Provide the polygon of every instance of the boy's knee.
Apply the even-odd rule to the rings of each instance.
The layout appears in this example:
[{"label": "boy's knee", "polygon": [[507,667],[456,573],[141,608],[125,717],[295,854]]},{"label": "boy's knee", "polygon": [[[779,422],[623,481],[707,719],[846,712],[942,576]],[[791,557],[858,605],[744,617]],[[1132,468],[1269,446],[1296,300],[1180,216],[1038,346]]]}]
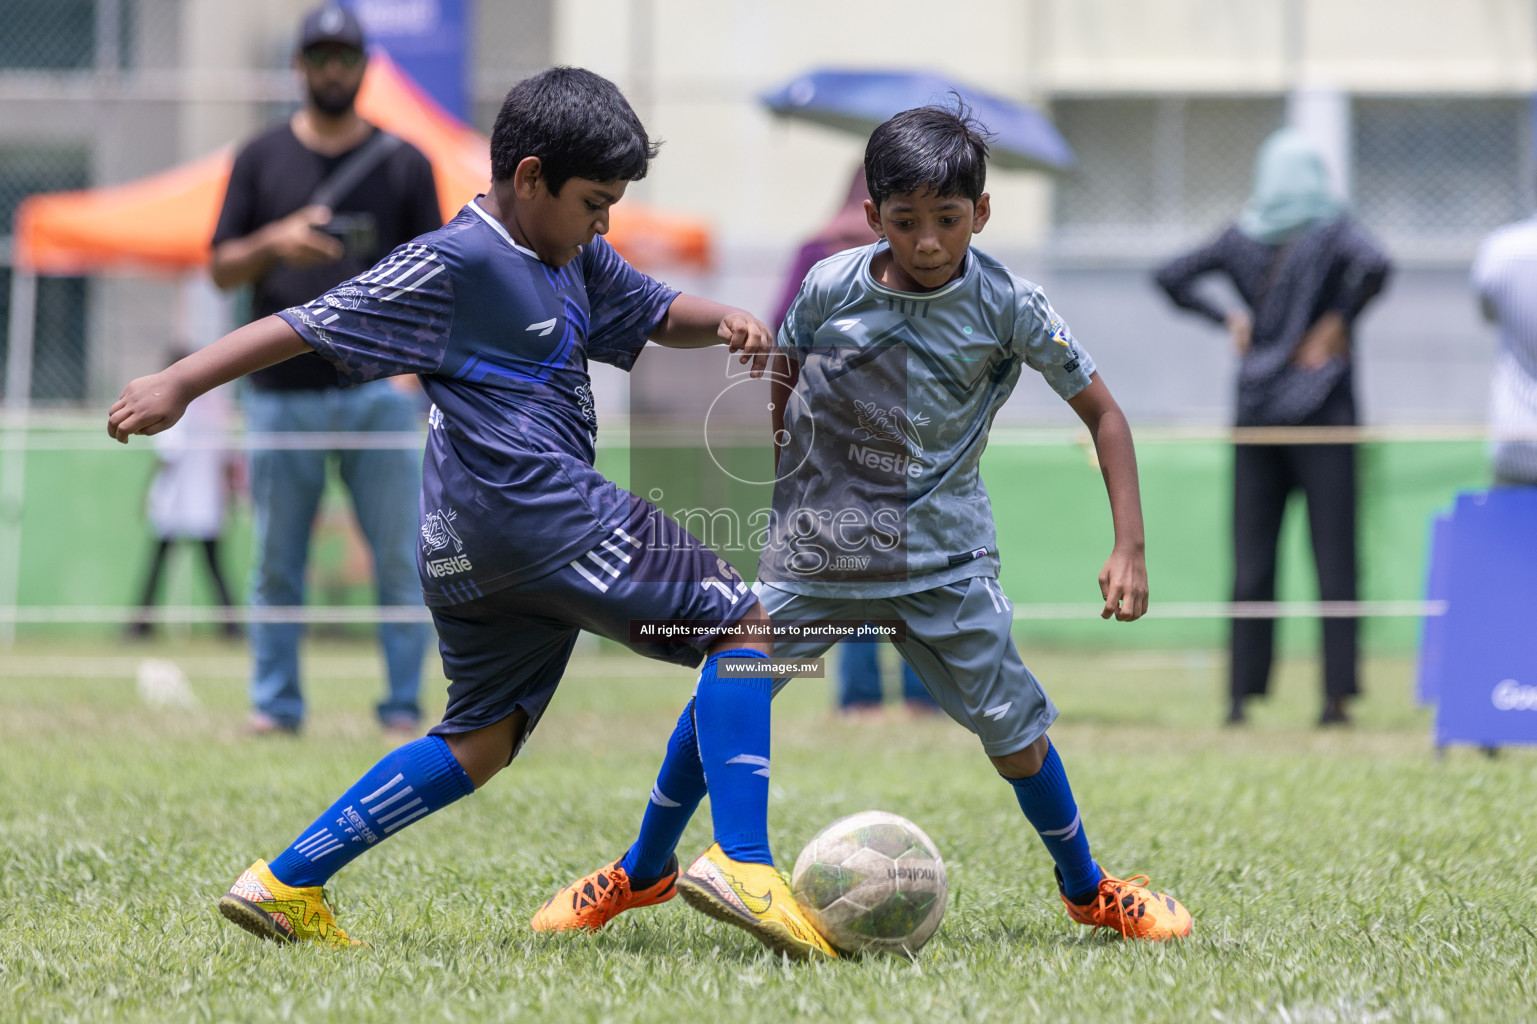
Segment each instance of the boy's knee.
[{"label": "boy's knee", "polygon": [[517,710],[499,721],[472,731],[445,737],[449,749],[477,790],[511,762],[515,756],[529,721],[525,712]]},{"label": "boy's knee", "polygon": [[708,657],[735,649],[750,649],[771,657],[773,652],[773,645],[770,632],[771,622],[769,615],[760,602],[753,598],[751,607],[734,623],[718,636],[707,651]]},{"label": "boy's knee", "polygon": [[1031,777],[1039,772],[1050,748],[1049,740],[1044,734],[1024,748],[1009,754],[989,757],[995,768],[1006,779],[1019,779]]}]

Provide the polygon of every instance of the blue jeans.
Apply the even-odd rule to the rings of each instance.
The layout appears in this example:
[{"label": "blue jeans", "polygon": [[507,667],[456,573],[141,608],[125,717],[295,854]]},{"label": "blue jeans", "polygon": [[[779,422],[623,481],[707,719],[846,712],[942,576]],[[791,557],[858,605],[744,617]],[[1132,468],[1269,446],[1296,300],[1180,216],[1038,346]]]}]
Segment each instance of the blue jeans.
[{"label": "blue jeans", "polygon": [[[882,680],[877,657],[879,643],[865,642],[847,642],[840,644],[838,705],[843,708],[865,705],[879,705],[883,702]],[[935,703],[911,667],[902,660],[903,700],[930,705]]]},{"label": "blue jeans", "polygon": [[[255,551],[250,600],[253,607],[304,605],[307,560],[312,527],[324,487],[329,459],[334,458],[351,497],[360,529],[371,550],[380,606],[422,606],[422,594],[414,555],[419,518],[420,452],[405,449],[299,450],[270,449],[251,452],[250,486],[255,515]],[[414,401],[384,380],[345,390],[251,391],[243,398],[248,430],[254,432],[381,431],[406,433],[420,428],[422,417]],[[254,708],[282,724],[298,726],[306,710],[300,687],[298,648],[302,625],[286,623],[252,623],[249,633],[254,662],[249,691]],[[418,718],[422,664],[432,631],[426,622],[379,625],[387,677],[386,697],[376,708],[381,721]]]}]

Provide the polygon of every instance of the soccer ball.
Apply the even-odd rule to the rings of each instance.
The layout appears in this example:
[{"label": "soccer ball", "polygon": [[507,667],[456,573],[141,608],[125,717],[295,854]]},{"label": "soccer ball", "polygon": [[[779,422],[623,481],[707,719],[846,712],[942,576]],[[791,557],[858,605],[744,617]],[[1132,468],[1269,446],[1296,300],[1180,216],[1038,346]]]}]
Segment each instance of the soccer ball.
[{"label": "soccer ball", "polygon": [[915,824],[893,813],[866,811],[839,819],[822,829],[803,849],[794,866],[791,888],[800,907],[829,942],[843,953],[886,952],[912,957],[937,930],[946,908],[947,884],[944,863],[929,837]]}]

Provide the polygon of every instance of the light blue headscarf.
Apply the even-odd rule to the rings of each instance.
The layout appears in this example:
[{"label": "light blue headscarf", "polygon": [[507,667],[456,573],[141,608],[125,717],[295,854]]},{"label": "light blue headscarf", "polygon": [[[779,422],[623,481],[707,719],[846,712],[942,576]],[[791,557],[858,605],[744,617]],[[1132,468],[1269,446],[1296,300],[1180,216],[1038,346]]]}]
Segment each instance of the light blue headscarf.
[{"label": "light blue headscarf", "polygon": [[1252,194],[1240,212],[1237,227],[1248,237],[1267,244],[1280,244],[1342,213],[1342,205],[1332,194],[1327,170],[1318,147],[1302,133],[1293,129],[1283,129],[1274,133],[1262,144],[1256,159]]}]

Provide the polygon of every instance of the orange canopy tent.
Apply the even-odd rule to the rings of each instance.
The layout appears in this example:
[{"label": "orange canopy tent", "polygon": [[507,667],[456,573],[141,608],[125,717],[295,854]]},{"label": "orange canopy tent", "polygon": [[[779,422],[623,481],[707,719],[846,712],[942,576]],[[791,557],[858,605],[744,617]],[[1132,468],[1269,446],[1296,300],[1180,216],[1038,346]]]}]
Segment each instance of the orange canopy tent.
[{"label": "orange canopy tent", "polygon": [[[17,208],[14,227],[14,263],[19,271],[46,274],[76,274],[141,270],[179,271],[204,266],[233,161],[233,148],[226,149],[130,183],[81,191],[39,194],[27,198]],[[356,105],[362,117],[416,145],[431,161],[445,221],[488,185],[490,179],[489,140],[443,110],[380,51],[372,56]],[[626,203],[614,207],[607,239],[631,261],[644,266],[663,264],[708,268],[710,256],[710,231],[698,221]]]}]

